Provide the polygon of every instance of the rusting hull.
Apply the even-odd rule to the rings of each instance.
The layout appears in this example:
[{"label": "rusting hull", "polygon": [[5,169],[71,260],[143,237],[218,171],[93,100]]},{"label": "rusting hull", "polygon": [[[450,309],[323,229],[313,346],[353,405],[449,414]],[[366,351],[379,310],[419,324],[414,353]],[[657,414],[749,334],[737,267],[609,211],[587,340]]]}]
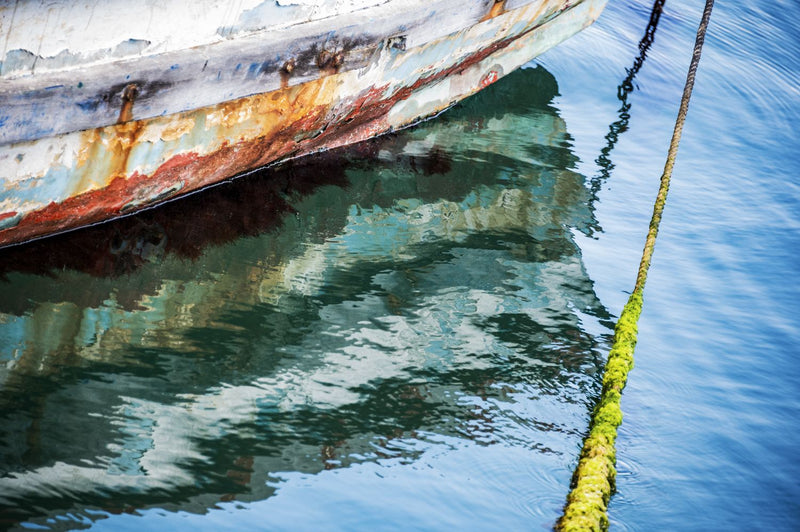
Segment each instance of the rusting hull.
[{"label": "rusting hull", "polygon": [[[0,146],[0,247],[98,222],[140,210],[277,161],[356,142],[396,129],[437,113],[491,83],[590,24],[598,17],[606,0],[586,0],[575,4],[562,0],[543,0],[511,3],[482,0],[464,9],[475,19],[461,29],[424,42],[413,33],[403,34],[386,21],[377,36],[354,38],[368,33],[349,26],[340,40],[331,29],[323,41],[307,43],[308,53],[297,51],[272,58],[262,72],[265,91],[153,117],[159,106],[170,111],[176,100],[169,90],[156,92],[157,78],[123,84],[113,90],[118,108],[98,114],[99,106],[86,106],[89,117],[75,115],[76,124],[114,122],[98,127],[69,131],[69,122],[54,120],[53,135],[30,139],[42,127],[41,123],[7,120],[0,127],[12,142]],[[27,77],[2,81],[0,99],[11,101],[18,97],[8,89],[29,82]],[[72,93],[57,89],[48,106],[57,105]],[[140,96],[148,103],[140,112]],[[64,113],[76,113],[73,105]]]}]

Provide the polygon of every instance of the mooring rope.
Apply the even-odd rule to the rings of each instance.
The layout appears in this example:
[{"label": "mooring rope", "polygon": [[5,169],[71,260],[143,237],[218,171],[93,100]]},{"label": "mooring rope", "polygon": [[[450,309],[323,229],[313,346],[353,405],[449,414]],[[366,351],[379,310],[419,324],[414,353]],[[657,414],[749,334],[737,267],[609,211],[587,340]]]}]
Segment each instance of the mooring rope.
[{"label": "mooring rope", "polygon": [[606,509],[615,486],[616,473],[615,466],[616,457],[615,444],[617,429],[623,420],[620,406],[621,394],[634,363],[633,353],[637,340],[637,325],[642,308],[643,292],[669,187],[670,180],[684,124],[714,0],[707,0],[697,33],[694,49],[666,161],[654,207],[634,289],[621,314],[615,329],[614,341],[608,357],[603,377],[601,397],[592,415],[589,434],[584,442],[579,462],[572,479],[572,490],[568,496],[563,515],[555,526],[560,531],[607,530],[609,523]]}]

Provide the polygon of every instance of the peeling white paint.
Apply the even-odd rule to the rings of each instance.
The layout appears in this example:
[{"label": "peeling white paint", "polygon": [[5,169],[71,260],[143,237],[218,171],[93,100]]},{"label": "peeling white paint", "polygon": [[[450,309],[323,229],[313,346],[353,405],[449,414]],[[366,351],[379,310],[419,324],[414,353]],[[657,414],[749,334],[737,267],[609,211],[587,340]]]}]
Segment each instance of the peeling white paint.
[{"label": "peeling white paint", "polygon": [[0,78],[62,69],[75,66],[110,62],[117,60],[174,51],[206,45],[246,33],[265,31],[353,12],[386,3],[391,0],[240,0],[236,2],[220,2],[216,0],[172,0],[165,2],[151,0],[144,3],[125,0],[88,1],[56,0],[23,0],[0,5],[0,43],[4,44],[0,58]]}]

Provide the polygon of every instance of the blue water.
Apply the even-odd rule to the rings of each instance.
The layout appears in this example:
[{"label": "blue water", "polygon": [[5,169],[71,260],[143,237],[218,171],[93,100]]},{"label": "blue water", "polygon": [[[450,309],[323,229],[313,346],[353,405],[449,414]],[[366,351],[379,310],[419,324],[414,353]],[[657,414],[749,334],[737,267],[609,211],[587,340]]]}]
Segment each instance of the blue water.
[{"label": "blue water", "polygon": [[[745,6],[720,1],[713,14],[646,292],[636,357],[637,365],[624,396],[625,421],[618,444],[620,480],[609,514],[617,528],[668,530],[795,530],[800,516],[796,420],[800,419],[799,327],[800,161],[800,31],[794,22],[800,14],[800,5],[793,2],[755,2]],[[616,168],[602,193],[597,214],[604,231],[595,241],[578,241],[600,300],[617,314],[632,278],[619,273],[633,271],[656,179],[660,172],[702,3],[667,2],[653,48],[636,81],[638,88],[631,96],[631,122],[612,155]],[[592,174],[591,159],[603,128],[587,111],[613,117],[613,102],[586,88],[586,79],[597,79],[596,86],[613,83],[609,72],[626,67],[624,51],[636,53],[623,35],[634,34],[645,9],[612,2],[599,25],[549,54],[542,62],[558,79],[562,96],[555,101],[575,138],[575,151]]]},{"label": "blue water", "polygon": [[[127,219],[0,254],[0,529],[367,529],[549,529],[559,515],[588,422],[613,324],[631,291],[689,60],[702,4],[669,0],[621,117],[617,88],[632,66],[650,14],[648,4],[613,0],[596,25],[434,120],[397,134],[247,178]],[[799,419],[800,271],[800,127],[800,5],[760,0],[746,5],[718,2],[713,14],[645,294],[634,370],[623,398],[624,421],[618,442],[618,483],[608,512],[614,530],[795,530],[800,517]],[[626,124],[610,145],[609,126]]]}]

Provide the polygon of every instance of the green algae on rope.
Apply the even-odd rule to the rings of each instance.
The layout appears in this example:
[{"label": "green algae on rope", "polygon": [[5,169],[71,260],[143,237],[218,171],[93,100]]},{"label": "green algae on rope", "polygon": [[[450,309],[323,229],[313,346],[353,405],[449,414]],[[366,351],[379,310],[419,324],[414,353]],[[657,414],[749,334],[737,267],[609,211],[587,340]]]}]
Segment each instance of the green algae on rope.
[{"label": "green algae on rope", "polygon": [[600,401],[594,410],[590,432],[585,441],[578,466],[573,476],[573,488],[568,497],[564,513],[556,528],[563,531],[584,530],[604,530],[609,526],[606,511],[611,495],[615,488],[616,471],[615,466],[616,453],[615,448],[617,429],[622,422],[623,416],[620,405],[621,395],[627,381],[627,376],[634,364],[633,354],[637,340],[637,325],[642,306],[642,294],[635,291],[630,297],[621,314],[615,329],[614,342],[607,361],[603,378],[603,387]]},{"label": "green algae on rope", "polygon": [[609,525],[607,510],[611,495],[615,489],[616,473],[616,455],[615,444],[618,428],[622,422],[621,395],[627,381],[627,377],[634,364],[633,353],[637,342],[638,320],[642,310],[643,292],[669,187],[670,180],[686,116],[704,40],[714,0],[706,0],[705,8],[699,25],[694,49],[666,161],[654,207],[634,289],[622,312],[615,328],[614,341],[606,363],[600,400],[592,415],[589,434],[584,442],[579,462],[572,479],[572,489],[568,496],[563,515],[556,524],[556,529],[562,531],[606,530]]}]

